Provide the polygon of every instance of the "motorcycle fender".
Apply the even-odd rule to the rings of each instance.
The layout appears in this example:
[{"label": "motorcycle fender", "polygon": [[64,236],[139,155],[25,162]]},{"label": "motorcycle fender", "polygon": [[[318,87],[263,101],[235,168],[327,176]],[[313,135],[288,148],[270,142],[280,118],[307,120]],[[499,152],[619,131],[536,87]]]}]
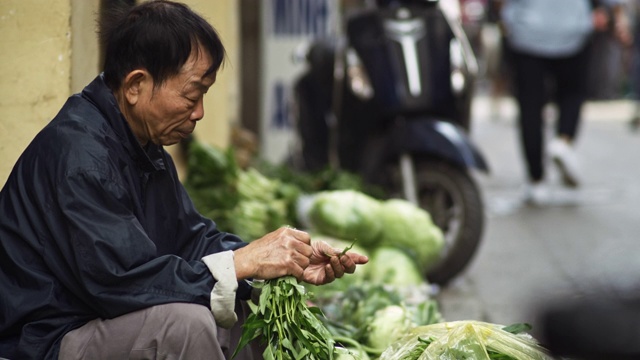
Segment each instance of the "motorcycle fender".
[{"label": "motorcycle fender", "polygon": [[394,131],[395,147],[399,152],[407,152],[418,155],[421,154],[438,157],[455,163],[461,166],[471,168],[476,168],[483,171],[488,172],[488,166],[484,158],[462,127],[451,122],[439,120],[410,120],[398,125]]}]

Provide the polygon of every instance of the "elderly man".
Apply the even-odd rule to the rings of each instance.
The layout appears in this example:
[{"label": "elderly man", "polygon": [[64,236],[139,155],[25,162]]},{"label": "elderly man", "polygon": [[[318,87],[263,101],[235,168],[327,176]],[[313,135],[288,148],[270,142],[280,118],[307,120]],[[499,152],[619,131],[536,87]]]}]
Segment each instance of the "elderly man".
[{"label": "elderly man", "polygon": [[[178,179],[174,164],[163,148],[189,136],[203,115],[203,98],[213,84],[226,52],[213,27],[183,4],[166,1],[149,1],[102,22],[100,36],[106,47],[104,72],[78,94],[71,96],[56,117],[38,134],[19,159],[0,195],[0,357],[13,359],[146,358],[225,359],[235,349],[246,312],[243,300],[249,299],[251,288],[246,279],[270,279],[288,275],[313,284],[324,284],[355,270],[356,265],[368,262],[366,257],[355,253],[339,256],[340,251],[322,242],[312,242],[307,233],[284,227],[249,243],[217,228],[214,222],[199,215]],[[253,358],[249,347],[239,358]]]}]

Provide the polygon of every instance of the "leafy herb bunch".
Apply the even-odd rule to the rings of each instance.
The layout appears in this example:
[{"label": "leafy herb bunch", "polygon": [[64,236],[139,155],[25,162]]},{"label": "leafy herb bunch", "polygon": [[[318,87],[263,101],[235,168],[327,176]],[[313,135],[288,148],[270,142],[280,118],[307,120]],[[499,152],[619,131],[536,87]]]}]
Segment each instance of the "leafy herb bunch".
[{"label": "leafy herb bunch", "polygon": [[254,283],[254,287],[262,288],[258,304],[249,303],[252,313],[248,316],[243,328],[242,336],[233,356],[251,341],[258,338],[266,344],[266,348],[263,354],[264,360],[296,360],[300,359],[319,360],[334,359],[335,343],[331,334],[319,318],[324,316],[319,308],[307,304],[309,296],[304,286],[291,276],[286,276],[280,278]]}]

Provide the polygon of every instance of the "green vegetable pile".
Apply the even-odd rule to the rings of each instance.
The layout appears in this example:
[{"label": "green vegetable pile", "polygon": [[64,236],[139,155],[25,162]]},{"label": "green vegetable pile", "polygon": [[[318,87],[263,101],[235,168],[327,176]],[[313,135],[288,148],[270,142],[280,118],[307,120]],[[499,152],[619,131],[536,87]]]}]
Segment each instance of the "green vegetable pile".
[{"label": "green vegetable pile", "polygon": [[[357,239],[359,245],[372,255],[372,261],[375,265],[370,263],[368,267],[372,271],[366,277],[376,281],[386,278],[391,281],[400,281],[395,285],[404,285],[419,284],[429,268],[437,262],[444,246],[444,237],[442,232],[433,222],[429,213],[423,209],[403,199],[379,200],[356,190],[335,190],[318,192],[314,197],[308,212],[311,229],[318,234],[349,241]],[[397,272],[390,275],[388,271]],[[406,253],[405,257],[400,251]]]},{"label": "green vegetable pile", "polygon": [[[436,302],[426,296],[427,291],[424,287],[408,288],[395,288],[369,282],[354,285],[340,293],[335,292],[327,293],[323,292],[321,287],[314,288],[314,300],[326,316],[323,320],[337,343],[357,352],[365,352],[369,356],[376,358],[394,341],[403,336],[414,327],[423,325],[432,324],[442,321]],[[409,291],[415,290],[421,295],[417,301],[410,301]]]},{"label": "green vegetable pile", "polygon": [[248,242],[282,226],[289,225],[305,228],[298,217],[298,200],[302,194],[311,195],[312,202],[305,215],[313,241],[325,241],[335,248],[354,251],[369,257],[369,263],[330,284],[315,286],[300,283],[292,276],[253,283],[261,292],[257,303],[250,302],[251,313],[244,324],[242,336],[234,355],[251,341],[258,341],[265,345],[264,360],[310,359],[369,360],[477,359],[482,360],[546,360],[550,359],[533,338],[526,333],[528,327],[510,327],[473,321],[444,322],[435,300],[430,297],[433,290],[423,276],[437,259],[444,245],[443,235],[426,211],[404,200],[378,198],[355,177],[348,173],[329,170],[318,174],[304,175],[293,172],[282,166],[239,167],[232,148],[224,151],[193,140],[189,145],[188,172],[184,185],[199,212],[215,221],[221,229],[237,234]]},{"label": "green vegetable pile", "polygon": [[368,247],[376,244],[380,235],[381,227],[379,220],[381,206],[379,201],[363,193],[351,190],[322,191],[316,195],[309,214],[312,227],[319,231],[320,233],[342,239],[349,240],[357,239],[361,246]]},{"label": "green vegetable pile", "polygon": [[[505,326],[477,321],[464,321],[444,322],[435,301],[429,299],[412,302],[403,290],[382,285],[362,284],[330,297],[309,293],[293,276],[260,282],[261,293],[258,304],[250,303],[252,313],[245,323],[241,340],[236,353],[251,341],[261,341],[266,347],[262,357],[271,359],[406,360],[551,360],[542,347],[526,332],[532,328],[526,324]],[[308,304],[313,299],[315,306]]]},{"label": "green vegetable pile", "polygon": [[296,215],[296,203],[300,195],[320,191],[350,188],[380,194],[376,189],[368,190],[358,176],[344,171],[328,169],[312,174],[305,174],[296,172],[283,165],[271,165],[264,161],[257,160],[254,166],[244,169],[240,167],[233,148],[223,149],[209,145],[194,139],[188,145],[188,170],[184,185],[198,211],[206,217],[213,219],[220,229],[236,234],[246,241],[251,241],[284,225],[301,227]]},{"label": "green vegetable pile", "polygon": [[444,245],[444,237],[442,231],[433,222],[429,213],[423,209],[406,200],[398,199],[391,199],[383,202],[380,211],[381,230],[379,246],[385,246],[396,247],[407,251],[416,262],[418,266],[423,273],[437,260]]},{"label": "green vegetable pile", "polygon": [[241,169],[236,161],[233,149],[223,150],[194,140],[189,144],[188,173],[184,185],[199,212],[205,216],[214,220],[221,229],[236,234],[246,241],[252,241],[284,225],[295,225],[295,203],[300,193],[299,188],[275,179],[270,179],[253,168]]}]

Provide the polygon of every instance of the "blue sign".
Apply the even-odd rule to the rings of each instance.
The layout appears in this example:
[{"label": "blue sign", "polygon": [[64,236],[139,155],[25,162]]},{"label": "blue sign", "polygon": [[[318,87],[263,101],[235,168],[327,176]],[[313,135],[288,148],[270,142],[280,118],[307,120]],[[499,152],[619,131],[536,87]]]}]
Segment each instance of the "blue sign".
[{"label": "blue sign", "polygon": [[273,99],[274,103],[271,124],[270,123],[271,128],[282,130],[292,128],[291,119],[291,108],[288,100],[289,98],[289,93],[290,89],[281,81],[278,81],[273,84],[273,92],[274,96]]},{"label": "blue sign", "polygon": [[328,27],[330,14],[328,0],[273,0],[273,34],[278,35],[309,35],[318,36],[327,35],[329,31]]}]

